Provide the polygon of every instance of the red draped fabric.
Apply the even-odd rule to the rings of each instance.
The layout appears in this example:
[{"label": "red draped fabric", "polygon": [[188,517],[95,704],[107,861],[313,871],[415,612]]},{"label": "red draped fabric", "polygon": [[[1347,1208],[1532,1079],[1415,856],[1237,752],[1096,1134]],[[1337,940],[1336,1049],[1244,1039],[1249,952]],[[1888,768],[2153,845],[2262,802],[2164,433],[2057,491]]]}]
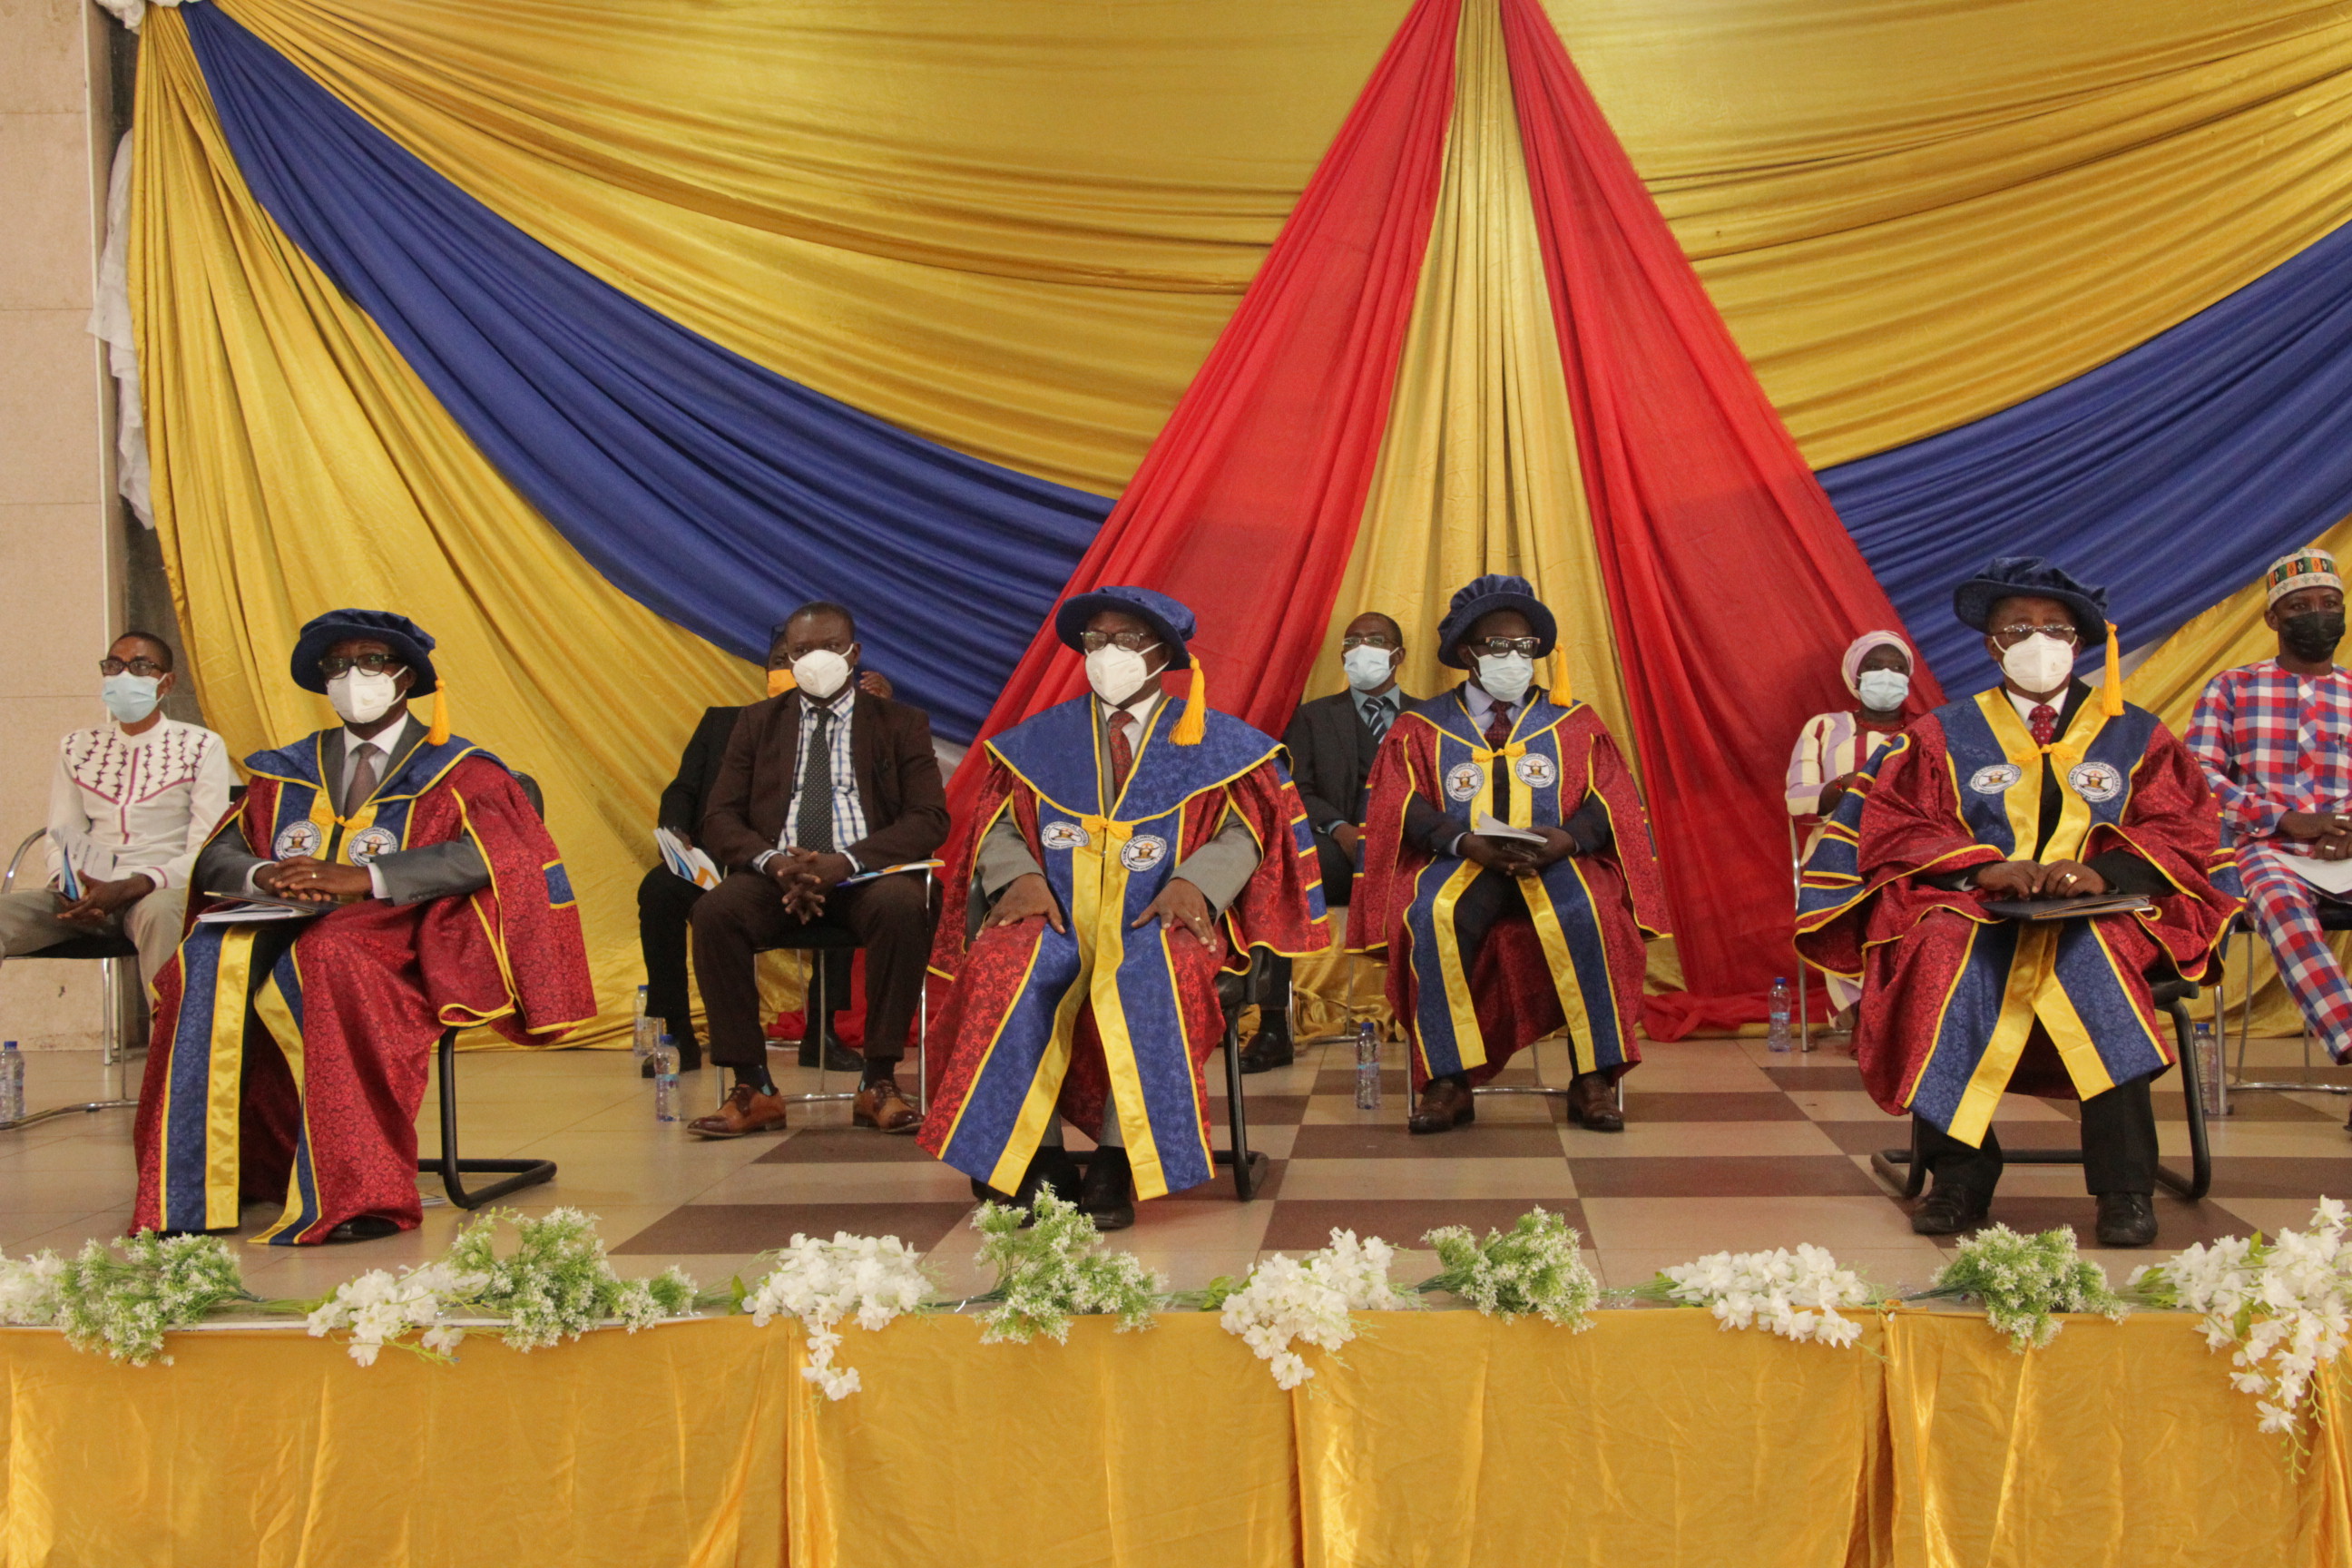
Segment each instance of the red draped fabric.
[{"label": "red draped fabric", "polygon": [[[1453,100],[1459,0],[1419,0],[1381,59],[1238,309],[1065,589],[1066,597],[1108,583],[1150,585],[1193,607],[1201,625],[1192,650],[1202,661],[1213,705],[1278,735],[1304,689],[1349,557],[1387,420],[1394,374],[1429,238]],[[1080,664],[1055,640],[1049,616],[982,725],[982,739],[1084,690]],[[982,768],[958,769],[950,803],[966,810]]]},{"label": "red draped fabric", "polygon": [[[1793,973],[1791,885],[1780,785],[1794,739],[1808,716],[1848,701],[1836,675],[1839,653],[1861,631],[1902,625],[1765,395],[1573,65],[1538,0],[1501,0],[1513,87],[1596,538],[1687,987],[1717,1017],[1760,1017],[1771,976]],[[1684,1013],[1652,1016],[1654,1031],[1671,1038],[1698,1021]],[[1925,670],[1914,676],[1915,712],[1941,700]]]}]

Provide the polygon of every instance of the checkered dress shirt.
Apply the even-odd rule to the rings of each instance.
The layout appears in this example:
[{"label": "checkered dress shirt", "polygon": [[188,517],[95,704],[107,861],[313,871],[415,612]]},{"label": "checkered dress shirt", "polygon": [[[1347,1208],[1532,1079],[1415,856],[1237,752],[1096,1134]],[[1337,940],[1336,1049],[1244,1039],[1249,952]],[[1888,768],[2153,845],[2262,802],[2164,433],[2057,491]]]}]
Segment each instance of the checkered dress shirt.
[{"label": "checkered dress shirt", "polygon": [[[2288,812],[2342,812],[2352,808],[2352,673],[2339,668],[2327,676],[2305,679],[2266,661],[2225,671],[2210,682],[2193,715],[2186,741],[2219,797],[2226,835],[2231,842],[2272,838]],[[2283,839],[2278,847],[2307,855],[2307,846]]]}]

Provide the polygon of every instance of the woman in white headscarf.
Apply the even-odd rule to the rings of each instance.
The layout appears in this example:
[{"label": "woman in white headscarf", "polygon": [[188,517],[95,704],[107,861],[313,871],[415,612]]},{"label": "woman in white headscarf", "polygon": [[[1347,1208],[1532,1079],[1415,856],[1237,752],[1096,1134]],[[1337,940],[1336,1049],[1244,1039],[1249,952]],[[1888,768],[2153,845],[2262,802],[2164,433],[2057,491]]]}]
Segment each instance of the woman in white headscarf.
[{"label": "woman in white headscarf", "polygon": [[[1907,700],[1914,654],[1906,641],[1895,632],[1881,630],[1865,633],[1848,647],[1841,661],[1844,683],[1857,700],[1857,707],[1816,715],[1801,730],[1788,771],[1786,802],[1790,817],[1812,822],[1800,856],[1810,855],[1826,817],[1851,785],[1857,772],[1906,727],[1902,710]],[[1859,986],[1836,975],[1823,976],[1833,1010],[1843,1014],[1858,999]]]}]

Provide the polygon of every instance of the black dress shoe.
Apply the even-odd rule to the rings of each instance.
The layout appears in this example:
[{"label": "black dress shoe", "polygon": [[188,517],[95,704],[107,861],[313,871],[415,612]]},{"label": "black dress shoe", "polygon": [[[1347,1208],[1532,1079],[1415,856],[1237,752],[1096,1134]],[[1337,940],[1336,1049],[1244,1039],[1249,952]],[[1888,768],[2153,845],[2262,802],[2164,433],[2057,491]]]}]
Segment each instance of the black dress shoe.
[{"label": "black dress shoe", "polygon": [[2156,1239],[2158,1225],[2149,1194],[2136,1193],[2108,1193],[2097,1194],[2096,1239],[2101,1247],[2120,1248],[2145,1247]]},{"label": "black dress shoe", "polygon": [[[823,1042],[824,1049],[824,1067],[826,1071],[862,1073],[865,1063],[860,1054],[848,1048],[837,1037],[828,1022],[823,1031]],[[818,1066],[818,1043],[814,1034],[806,1034],[798,1047],[797,1066],[805,1068],[813,1068]]]},{"label": "black dress shoe", "polygon": [[400,1227],[395,1221],[378,1215],[360,1215],[333,1226],[324,1238],[330,1245],[378,1239],[399,1233]]},{"label": "black dress shoe", "polygon": [[1243,1074],[1256,1074],[1293,1065],[1295,1058],[1295,1046],[1287,1026],[1268,1026],[1258,1029],[1240,1055],[1240,1065]]},{"label": "black dress shoe", "polygon": [[1092,1218],[1098,1231],[1107,1232],[1131,1227],[1135,1218],[1129,1157],[1124,1147],[1099,1147],[1087,1166],[1076,1205]]},{"label": "black dress shoe", "polygon": [[1926,1236],[1954,1236],[1980,1226],[1989,1216],[1989,1198],[1965,1189],[1947,1186],[1939,1183],[1911,1216],[1911,1227],[1916,1234]]},{"label": "black dress shoe", "polygon": [[1039,1198],[1049,1191],[1056,1198],[1076,1204],[1083,1184],[1083,1173],[1077,1161],[1060,1146],[1039,1148],[1011,1199],[1013,1203],[1029,1213],[1023,1222],[1027,1226]]}]

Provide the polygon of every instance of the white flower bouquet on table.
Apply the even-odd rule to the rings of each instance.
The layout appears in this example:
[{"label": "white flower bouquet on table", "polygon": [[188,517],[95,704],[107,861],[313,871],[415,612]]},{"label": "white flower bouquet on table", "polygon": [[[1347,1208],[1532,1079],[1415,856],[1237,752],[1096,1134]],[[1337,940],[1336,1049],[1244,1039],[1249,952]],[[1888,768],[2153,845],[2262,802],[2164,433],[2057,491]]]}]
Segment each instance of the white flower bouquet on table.
[{"label": "white flower bouquet on table", "polygon": [[53,1250],[46,1250],[19,1260],[0,1255],[0,1326],[50,1326],[56,1323],[60,1306],[58,1289],[66,1264]]},{"label": "white flower bouquet on table", "polygon": [[2130,1305],[2111,1289],[2103,1268],[2080,1256],[2072,1227],[2061,1226],[2030,1237],[1995,1224],[1959,1244],[1957,1257],[1938,1270],[1929,1289],[1910,1300],[1969,1297],[1983,1304],[1990,1326],[2010,1337],[2012,1350],[2020,1353],[2047,1344],[2062,1326],[2053,1315],[2060,1312],[2099,1312],[2119,1322]]},{"label": "white flower bouquet on table", "polygon": [[972,1301],[1000,1303],[984,1319],[983,1343],[1007,1341],[1024,1343],[1039,1332],[1066,1343],[1072,1315],[1115,1312],[1121,1331],[1146,1329],[1168,1293],[1168,1282],[1127,1251],[1107,1251],[1092,1219],[1072,1205],[1048,1193],[1037,1199],[1033,1223],[1024,1229],[1024,1212],[1015,1207],[983,1202],[971,1221],[985,1237],[977,1260],[996,1269],[996,1287]]},{"label": "white flower bouquet on table", "polygon": [[313,1338],[345,1331],[349,1355],[362,1367],[372,1365],[386,1346],[407,1351],[429,1361],[448,1362],[466,1331],[444,1320],[462,1312],[465,1303],[487,1282],[482,1276],[460,1273],[444,1260],[394,1273],[373,1269],[342,1285],[307,1311],[308,1331]]},{"label": "white flower bouquet on table", "polygon": [[1886,1300],[1885,1294],[1851,1269],[1841,1268],[1829,1251],[1808,1244],[1795,1249],[1742,1253],[1718,1252],[1688,1264],[1662,1269],[1654,1279],[1622,1295],[1707,1309],[1726,1331],[1759,1327],[1794,1342],[1849,1347],[1859,1342],[1863,1324],[1842,1314],[1840,1309],[1873,1309]]},{"label": "white flower bouquet on table", "polygon": [[1462,1298],[1483,1315],[1517,1316],[1534,1315],[1580,1332],[1588,1329],[1601,1293],[1598,1281],[1580,1258],[1580,1235],[1560,1217],[1538,1207],[1520,1216],[1509,1232],[1490,1231],[1482,1245],[1465,1226],[1448,1226],[1428,1232],[1423,1239],[1438,1252],[1444,1271],[1417,1288],[1420,1291],[1444,1290]]},{"label": "white flower bouquet on table", "polygon": [[851,1316],[867,1331],[878,1331],[900,1315],[921,1310],[935,1286],[916,1253],[897,1237],[856,1237],[839,1231],[830,1242],[795,1233],[789,1245],[773,1254],[774,1265],[742,1297],[740,1305],[761,1328],[779,1315],[798,1318],[806,1327],[809,1361],[801,1376],[821,1387],[829,1400],[841,1400],[862,1386],[856,1368],[836,1368],[834,1359],[842,1341],[836,1326]]},{"label": "white flower bouquet on table", "polygon": [[1353,1311],[1414,1309],[1421,1304],[1414,1291],[1396,1286],[1389,1277],[1394,1249],[1377,1237],[1360,1242],[1354,1232],[1334,1228],[1328,1247],[1297,1259],[1279,1253],[1260,1261],[1244,1280],[1226,1293],[1213,1285],[1209,1305],[1221,1310],[1221,1326],[1244,1339],[1260,1359],[1267,1361],[1277,1385],[1288,1391],[1316,1375],[1293,1346],[1302,1342],[1335,1352],[1356,1336]]},{"label": "white flower bouquet on table", "polygon": [[226,1305],[258,1300],[244,1288],[236,1255],[218,1237],[199,1235],[167,1237],[144,1232],[117,1243],[120,1255],[103,1240],[89,1240],[77,1258],[62,1261],[52,1252],[0,1268],[0,1298],[9,1322],[56,1323],[78,1350],[104,1350],[111,1358],[142,1366],[161,1358],[166,1332],[193,1326]]},{"label": "white flower bouquet on table", "polygon": [[2163,1264],[2136,1269],[2126,1288],[2135,1299],[2154,1307],[2198,1311],[2210,1350],[2232,1348],[2232,1386],[2254,1396],[2260,1431],[2282,1434],[2299,1446],[2301,1424],[2318,1379],[2332,1370],[2341,1375],[2341,1356],[2352,1333],[2352,1247],[2347,1246],[2347,1212],[2342,1201],[2322,1198],[2306,1230],[2283,1230],[2274,1239],[2228,1237],[2188,1247]]}]

